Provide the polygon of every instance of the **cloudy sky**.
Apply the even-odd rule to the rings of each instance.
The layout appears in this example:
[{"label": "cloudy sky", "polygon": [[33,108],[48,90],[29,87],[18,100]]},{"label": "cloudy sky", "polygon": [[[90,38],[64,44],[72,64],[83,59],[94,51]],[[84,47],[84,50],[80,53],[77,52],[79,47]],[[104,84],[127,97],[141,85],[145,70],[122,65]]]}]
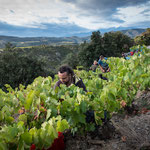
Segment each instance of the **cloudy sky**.
[{"label": "cloudy sky", "polygon": [[65,36],[71,36],[75,35],[79,36],[83,36],[97,30],[104,32],[114,30],[140,28],[146,28],[150,27],[150,0],[0,0],[0,35],[23,36],[54,36],[58,37]]}]

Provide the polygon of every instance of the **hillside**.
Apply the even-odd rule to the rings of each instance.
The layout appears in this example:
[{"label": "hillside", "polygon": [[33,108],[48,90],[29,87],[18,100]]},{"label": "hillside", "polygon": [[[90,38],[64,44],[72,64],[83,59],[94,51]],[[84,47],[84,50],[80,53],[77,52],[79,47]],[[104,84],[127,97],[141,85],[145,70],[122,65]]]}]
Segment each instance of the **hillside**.
[{"label": "hillside", "polygon": [[146,31],[146,29],[130,29],[128,30],[122,30],[121,32],[126,35],[132,38],[136,37],[137,36]]},{"label": "hillside", "polygon": [[21,37],[5,36],[0,36],[0,48],[4,48],[4,47],[7,42],[11,42],[13,44],[18,47],[25,47],[32,46],[47,45],[51,45],[55,46],[62,45],[73,45],[81,43],[85,41],[89,41],[90,39],[90,37],[78,37],[74,36],[72,37]]},{"label": "hillside", "polygon": [[149,150],[150,146],[150,132],[149,128],[150,116],[150,69],[149,49],[144,46],[142,48],[143,53],[139,52],[132,56],[130,60],[125,60],[124,58],[112,57],[107,59],[111,71],[102,75],[109,79],[107,81],[98,77],[101,72],[100,68],[97,68],[96,72],[81,70],[74,70],[76,77],[81,78],[86,87],[87,93],[82,89],[81,85],[73,85],[76,83],[70,82],[69,86],[62,85],[54,90],[54,86],[58,80],[57,75],[53,80],[50,76],[46,77],[40,76],[34,79],[34,81],[25,88],[25,87],[21,85],[13,90],[8,84],[7,87],[7,92],[3,92],[0,88],[1,99],[0,112],[1,125],[0,134],[0,150],[11,150],[22,149],[26,150],[45,149],[49,150],[54,146],[54,150],[56,150],[56,146],[61,145],[59,149],[64,150],[64,145],[66,150]]},{"label": "hillside", "polygon": [[65,138],[66,150],[85,150],[83,149],[90,150],[136,150],[149,150],[150,148],[150,144],[149,142],[150,138],[149,134],[150,134],[149,126],[150,116],[150,110],[148,107],[150,103],[150,92],[149,90],[147,91],[142,91],[144,92],[138,91],[138,92],[135,99],[133,104],[130,108],[130,113],[129,110],[119,114],[114,114],[110,120],[102,126],[98,126],[96,131],[90,133],[90,132],[83,136],[84,135],[77,135],[73,136],[69,133],[65,133]]},{"label": "hillside", "polygon": [[[50,46],[40,45],[42,46],[37,46],[21,48],[16,48],[14,52],[15,54],[15,52],[19,55],[23,56],[27,56],[35,60],[43,61],[45,65],[44,66],[45,70],[52,73],[53,72],[57,73],[54,71],[56,70],[58,66],[60,66],[62,61],[65,59],[68,54],[72,53],[76,53],[78,50],[78,45],[70,45],[54,46]],[[4,54],[8,52],[6,52],[0,49],[0,57],[3,56],[3,52]]]},{"label": "hillside", "polygon": [[[21,37],[5,36],[0,36],[0,48],[4,48],[4,47],[7,42],[11,42],[13,44],[18,47],[26,47],[31,46],[48,45],[54,45],[52,46],[61,45],[74,45],[82,43],[85,41],[89,42],[90,40],[90,35],[86,37],[79,37],[75,36],[69,37]],[[146,29],[131,29],[127,30],[121,30],[121,32],[130,37],[133,38],[137,36],[146,31]]]}]

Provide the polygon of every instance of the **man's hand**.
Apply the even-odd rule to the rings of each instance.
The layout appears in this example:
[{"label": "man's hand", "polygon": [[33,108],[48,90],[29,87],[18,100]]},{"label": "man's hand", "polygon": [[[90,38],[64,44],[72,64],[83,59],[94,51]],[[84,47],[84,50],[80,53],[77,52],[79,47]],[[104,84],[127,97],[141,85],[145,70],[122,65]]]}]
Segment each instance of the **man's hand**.
[{"label": "man's hand", "polygon": [[64,99],[59,99],[59,103],[60,102],[64,101]]},{"label": "man's hand", "polygon": [[102,69],[102,72],[105,73],[105,71],[106,70]]}]

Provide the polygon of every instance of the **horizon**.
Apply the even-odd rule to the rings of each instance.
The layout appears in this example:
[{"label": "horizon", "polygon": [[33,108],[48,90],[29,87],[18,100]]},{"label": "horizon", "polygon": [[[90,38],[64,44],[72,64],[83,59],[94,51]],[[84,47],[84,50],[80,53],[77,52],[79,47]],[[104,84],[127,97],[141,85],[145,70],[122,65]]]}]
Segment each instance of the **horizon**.
[{"label": "horizon", "polygon": [[23,0],[16,0],[12,1],[6,0],[4,1],[0,0],[0,7],[1,11],[0,16],[0,35],[8,36],[23,37],[70,37],[74,36],[81,37],[89,36],[92,32],[96,31],[100,31],[102,33],[113,31],[127,30],[132,29],[145,29],[150,27],[150,0],[137,0],[133,1],[125,0],[115,0],[112,4],[112,1],[108,0],[37,0],[39,1],[32,0],[24,2]]},{"label": "horizon", "polygon": [[124,29],[120,30],[122,29],[118,30],[109,30],[105,32],[102,32],[99,30],[91,31],[91,33],[88,33],[88,35],[84,36],[71,35],[69,36],[17,36],[13,35],[15,36],[11,35],[1,35],[0,33],[0,37],[4,36],[5,37],[11,37],[14,38],[12,37],[16,38],[14,37],[19,38],[67,38],[76,37],[81,38],[88,37],[92,35],[92,31],[93,32],[100,31],[100,32],[103,36],[104,33],[113,32],[121,31],[136,30],[145,30],[148,28],[143,29],[145,28],[132,28],[134,29],[130,28],[132,29],[128,28],[130,29]]}]

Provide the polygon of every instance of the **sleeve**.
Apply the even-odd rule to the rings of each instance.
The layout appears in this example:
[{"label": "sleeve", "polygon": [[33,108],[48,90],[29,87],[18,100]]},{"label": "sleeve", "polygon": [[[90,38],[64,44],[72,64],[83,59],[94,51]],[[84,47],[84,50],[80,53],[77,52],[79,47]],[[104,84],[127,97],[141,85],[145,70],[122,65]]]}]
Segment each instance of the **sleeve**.
[{"label": "sleeve", "polygon": [[81,78],[75,85],[79,87],[79,88],[83,88],[84,91],[87,92],[86,87],[83,82]]},{"label": "sleeve", "polygon": [[126,60],[129,60],[130,58],[131,57],[126,57]]},{"label": "sleeve", "polygon": [[99,58],[98,65],[102,65],[102,62]]},{"label": "sleeve", "polygon": [[57,88],[55,87],[60,87],[61,82],[60,81],[60,80],[56,82],[54,86],[54,90]]}]

